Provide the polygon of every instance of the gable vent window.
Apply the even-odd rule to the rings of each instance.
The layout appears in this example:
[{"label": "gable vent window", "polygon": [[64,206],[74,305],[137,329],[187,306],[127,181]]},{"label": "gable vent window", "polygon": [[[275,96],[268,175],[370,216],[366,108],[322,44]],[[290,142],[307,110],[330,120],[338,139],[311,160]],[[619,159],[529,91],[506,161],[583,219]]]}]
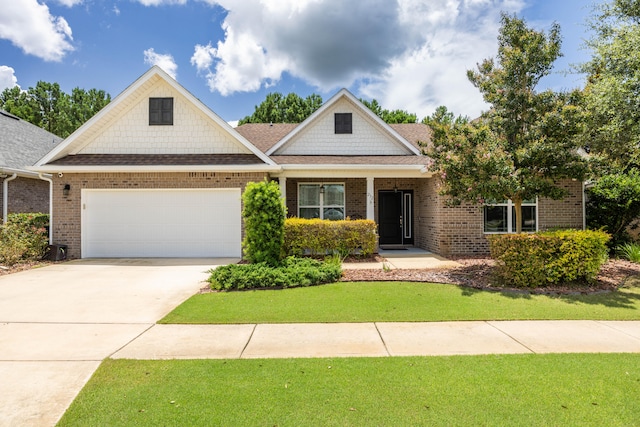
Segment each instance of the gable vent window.
[{"label": "gable vent window", "polygon": [[335,134],[352,134],[352,113],[335,113]]},{"label": "gable vent window", "polygon": [[149,125],[173,125],[173,98],[149,98]]}]

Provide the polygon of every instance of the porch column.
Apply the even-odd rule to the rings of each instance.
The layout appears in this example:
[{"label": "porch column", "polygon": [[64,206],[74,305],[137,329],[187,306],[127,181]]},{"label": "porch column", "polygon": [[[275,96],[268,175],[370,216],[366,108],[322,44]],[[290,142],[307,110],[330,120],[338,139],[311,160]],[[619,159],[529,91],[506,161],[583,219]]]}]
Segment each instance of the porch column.
[{"label": "porch column", "polygon": [[366,180],[366,218],[370,220],[374,220],[375,216],[375,208],[374,199],[375,201],[374,192],[374,177],[367,177]]},{"label": "porch column", "polygon": [[286,182],[287,178],[285,177],[280,177],[279,180],[279,184],[281,193],[281,197],[286,207]]}]

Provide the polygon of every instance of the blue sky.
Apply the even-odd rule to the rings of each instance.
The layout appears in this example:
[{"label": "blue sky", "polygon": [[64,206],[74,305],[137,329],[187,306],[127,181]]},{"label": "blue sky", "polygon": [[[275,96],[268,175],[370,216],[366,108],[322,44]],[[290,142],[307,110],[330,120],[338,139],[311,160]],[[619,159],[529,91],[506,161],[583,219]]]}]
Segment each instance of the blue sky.
[{"label": "blue sky", "polygon": [[438,105],[445,105],[457,114],[476,116],[485,108],[479,93],[466,79],[466,71],[483,59],[496,54],[500,11],[516,13],[537,29],[547,30],[554,20],[561,25],[564,57],[556,63],[555,72],[542,81],[541,88],[560,90],[581,87],[584,79],[578,75],[564,73],[574,64],[586,61],[590,53],[581,47],[588,34],[585,22],[590,13],[591,0],[205,0],[0,0],[0,90],[17,85],[26,90],[40,80],[59,83],[67,93],[75,87],[103,89],[115,97],[154,64],[158,64],[226,121],[233,121],[250,114],[269,92],[294,93],[304,96],[317,92],[326,100],[344,86],[358,97],[378,100],[384,108],[406,110],[417,113],[419,118],[430,115]]}]

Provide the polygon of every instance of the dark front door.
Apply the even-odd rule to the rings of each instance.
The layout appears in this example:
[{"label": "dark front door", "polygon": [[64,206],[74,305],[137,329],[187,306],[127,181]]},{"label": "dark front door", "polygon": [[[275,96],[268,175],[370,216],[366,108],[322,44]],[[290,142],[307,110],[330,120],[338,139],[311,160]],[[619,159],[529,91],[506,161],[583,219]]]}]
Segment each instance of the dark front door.
[{"label": "dark front door", "polygon": [[387,191],[381,190],[378,195],[378,221],[379,245],[400,245],[413,243],[412,228],[412,191],[408,190]]}]

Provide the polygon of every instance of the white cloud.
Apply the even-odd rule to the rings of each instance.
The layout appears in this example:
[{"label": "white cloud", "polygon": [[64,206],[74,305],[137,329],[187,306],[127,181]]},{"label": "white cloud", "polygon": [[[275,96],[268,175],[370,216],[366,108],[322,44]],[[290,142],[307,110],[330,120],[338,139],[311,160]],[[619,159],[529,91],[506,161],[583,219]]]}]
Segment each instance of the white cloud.
[{"label": "white cloud", "polygon": [[144,51],[144,62],[150,66],[157,65],[173,78],[176,79],[177,77],[177,69],[178,67],[172,55],[168,54],[162,54],[156,53],[154,49],[151,48]]},{"label": "white cloud", "polygon": [[83,3],[83,0],[56,0],[56,2],[64,6],[68,7],[72,7]]},{"label": "white cloud", "polygon": [[15,75],[15,70],[11,67],[3,65],[0,65],[0,91],[17,86],[17,78]]},{"label": "white cloud", "polygon": [[52,16],[46,4],[41,4],[36,0],[21,0],[19,1],[4,1],[0,11],[0,38],[8,40],[28,54],[36,56],[48,61],[60,61],[66,54],[74,49],[71,43],[73,41],[71,28],[63,17]]},{"label": "white cloud", "polygon": [[358,87],[359,95],[377,99],[384,108],[399,108],[418,113],[419,118],[431,114],[437,105],[446,105],[457,114],[477,115],[484,106],[480,95],[467,80],[466,71],[482,60],[496,54],[500,11],[519,12],[524,8],[524,0],[361,0],[354,2],[339,0],[283,0],[275,1],[253,0],[201,0],[228,10],[222,26],[225,32],[224,39],[214,44],[196,45],[191,62],[206,79],[211,90],[226,95],[243,91],[254,91],[277,82],[284,73],[300,78],[324,92],[341,87]]}]

